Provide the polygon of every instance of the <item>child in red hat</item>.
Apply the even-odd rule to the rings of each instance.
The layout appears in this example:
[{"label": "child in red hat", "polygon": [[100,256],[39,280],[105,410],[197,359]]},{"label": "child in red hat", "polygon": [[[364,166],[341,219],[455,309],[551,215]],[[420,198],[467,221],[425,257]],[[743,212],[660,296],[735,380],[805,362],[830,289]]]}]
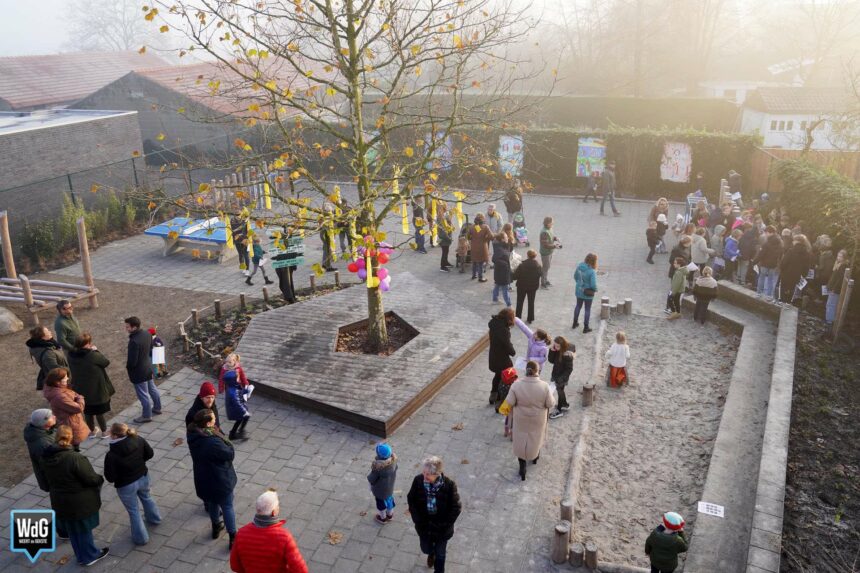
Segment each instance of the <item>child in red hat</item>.
[{"label": "child in red hat", "polygon": [[662,523],[657,526],[647,538],[645,546],[645,553],[649,556],[651,565],[651,573],[673,573],[678,565],[678,554],[686,552],[688,548],[688,543],[683,530],[685,522],[682,516],[675,512],[666,512],[662,518]]},{"label": "child in red hat", "polygon": [[[513,382],[517,380],[518,376],[516,369],[512,367],[502,370],[501,377],[501,382],[498,388],[498,404],[500,405],[504,403]],[[512,418],[509,414],[505,415],[504,432],[505,437],[512,437]],[[495,411],[499,412],[499,406],[497,406]]]},{"label": "child in red hat", "polygon": [[[166,350],[156,352],[154,348],[160,348],[164,349],[164,343],[157,335],[157,327],[152,327],[147,330],[152,337],[151,352],[151,359],[154,379],[166,377],[169,373],[166,368]],[[156,358],[163,361],[156,363]],[[156,357],[156,353],[161,356]]]}]

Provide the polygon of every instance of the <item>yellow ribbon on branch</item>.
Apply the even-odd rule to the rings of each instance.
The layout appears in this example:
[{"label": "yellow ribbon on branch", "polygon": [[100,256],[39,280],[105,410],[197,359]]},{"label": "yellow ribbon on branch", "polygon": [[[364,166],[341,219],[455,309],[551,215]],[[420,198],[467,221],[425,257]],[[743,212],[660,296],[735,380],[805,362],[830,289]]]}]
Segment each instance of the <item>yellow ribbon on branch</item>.
[{"label": "yellow ribbon on branch", "polygon": [[456,200],[455,213],[459,225],[462,226],[464,222],[465,218],[464,213],[463,215],[462,201],[465,197],[464,193],[455,191],[453,194]]}]

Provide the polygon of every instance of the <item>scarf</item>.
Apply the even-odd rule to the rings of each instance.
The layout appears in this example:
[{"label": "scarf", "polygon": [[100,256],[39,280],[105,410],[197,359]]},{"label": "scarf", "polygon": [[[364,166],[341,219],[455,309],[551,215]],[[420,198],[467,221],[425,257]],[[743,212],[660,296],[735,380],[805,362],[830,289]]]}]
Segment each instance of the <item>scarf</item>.
[{"label": "scarf", "polygon": [[262,528],[269,527],[278,523],[279,523],[280,519],[278,516],[264,515],[255,515],[253,519],[254,525]]},{"label": "scarf", "polygon": [[423,482],[424,489],[426,494],[427,502],[427,511],[429,515],[435,515],[437,512],[437,501],[436,497],[438,492],[444,484],[444,480],[441,475],[440,475],[434,483]]}]

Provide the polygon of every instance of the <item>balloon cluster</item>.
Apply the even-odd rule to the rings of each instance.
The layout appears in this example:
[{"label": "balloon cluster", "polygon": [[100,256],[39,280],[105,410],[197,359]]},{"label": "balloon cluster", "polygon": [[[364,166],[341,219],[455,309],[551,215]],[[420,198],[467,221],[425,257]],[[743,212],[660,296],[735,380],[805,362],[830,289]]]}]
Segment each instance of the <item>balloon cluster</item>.
[{"label": "balloon cluster", "polygon": [[[376,244],[372,236],[368,235],[364,237],[365,245],[371,246],[357,246],[357,252],[360,258],[348,265],[347,268],[351,273],[356,273],[359,279],[363,281],[367,281],[368,288],[379,287],[382,292],[388,292],[391,287],[391,276],[388,270],[381,266],[389,262],[390,256],[395,250],[389,244],[382,242]],[[371,276],[368,280],[368,271],[372,272],[368,265],[372,265],[373,258],[375,258],[378,264],[376,271],[376,276]]]}]

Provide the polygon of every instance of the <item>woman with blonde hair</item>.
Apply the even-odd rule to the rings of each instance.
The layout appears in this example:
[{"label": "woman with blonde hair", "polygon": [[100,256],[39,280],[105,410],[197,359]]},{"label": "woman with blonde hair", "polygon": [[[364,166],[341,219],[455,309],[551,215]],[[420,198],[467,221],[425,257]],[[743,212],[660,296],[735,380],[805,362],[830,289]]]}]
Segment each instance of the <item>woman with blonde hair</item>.
[{"label": "woman with blonde hair", "polygon": [[55,444],[48,446],[43,454],[42,463],[50,494],[51,506],[55,512],[58,527],[67,532],[78,563],[82,566],[91,566],[108,555],[109,551],[107,547],[99,549],[95,546],[92,530],[99,526],[99,511],[101,506],[100,491],[104,478],[96,473],[87,458],[73,449],[74,441],[73,429],[66,424],[57,428]]},{"label": "woman with blonde hair", "polygon": [[104,469],[105,479],[116,487],[117,494],[129,514],[132,539],[136,545],[145,545],[149,540],[147,529],[141,516],[138,501],[143,505],[146,522],[152,525],[158,525],[161,521],[160,511],[151,495],[149,477],[146,462],[154,457],[154,452],[148,443],[132,428],[123,423],[114,423],[110,430],[110,448],[105,457]]}]

